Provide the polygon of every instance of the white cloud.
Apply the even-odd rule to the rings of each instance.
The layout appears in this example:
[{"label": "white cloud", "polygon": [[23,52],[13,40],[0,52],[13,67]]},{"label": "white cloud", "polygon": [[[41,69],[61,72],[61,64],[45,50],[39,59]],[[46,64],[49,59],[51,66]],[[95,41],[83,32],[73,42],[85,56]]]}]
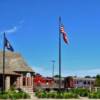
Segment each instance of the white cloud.
[{"label": "white cloud", "polygon": [[19,27],[15,26],[9,29],[3,30],[5,31],[0,32],[0,34],[3,34],[4,32],[8,34],[10,33],[14,33],[19,29],[17,28]]},{"label": "white cloud", "polygon": [[22,21],[19,21],[18,25],[14,26],[11,28],[5,30],[1,32],[0,31],[1,34],[5,32],[6,33],[16,33],[14,32],[18,31],[19,27],[20,29],[21,27],[24,22],[24,20],[20,20]]},{"label": "white cloud", "polygon": [[15,26],[13,28],[3,31],[7,33],[12,33],[16,32],[18,28]]}]

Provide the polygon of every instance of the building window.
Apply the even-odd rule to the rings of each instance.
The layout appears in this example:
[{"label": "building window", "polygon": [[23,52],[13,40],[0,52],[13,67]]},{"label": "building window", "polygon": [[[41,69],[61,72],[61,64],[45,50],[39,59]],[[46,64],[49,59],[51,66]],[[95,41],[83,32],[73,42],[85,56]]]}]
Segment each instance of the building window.
[{"label": "building window", "polygon": [[84,84],[86,84],[86,81],[84,81]]},{"label": "building window", "polygon": [[91,82],[92,85],[94,85],[94,82]]},{"label": "building window", "polygon": [[88,81],[88,84],[90,84],[90,81]]}]

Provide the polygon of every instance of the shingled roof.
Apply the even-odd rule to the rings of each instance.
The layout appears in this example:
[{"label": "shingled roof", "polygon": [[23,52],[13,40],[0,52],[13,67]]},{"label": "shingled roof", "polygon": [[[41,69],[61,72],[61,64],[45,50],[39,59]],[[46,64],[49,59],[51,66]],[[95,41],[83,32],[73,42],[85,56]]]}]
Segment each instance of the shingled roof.
[{"label": "shingled roof", "polygon": [[[20,76],[21,74],[15,72],[8,69],[6,69],[5,72],[6,75],[11,75]],[[3,70],[0,70],[0,74],[2,75],[3,74]]]},{"label": "shingled roof", "polygon": [[[14,72],[12,71],[17,72],[35,72],[30,68],[32,67],[29,67],[25,61],[19,53],[9,52],[7,51],[5,54],[5,67],[6,71],[8,68],[10,72]],[[0,70],[2,70],[3,63],[3,59],[2,61],[3,57],[3,53],[4,52],[0,51]]]}]

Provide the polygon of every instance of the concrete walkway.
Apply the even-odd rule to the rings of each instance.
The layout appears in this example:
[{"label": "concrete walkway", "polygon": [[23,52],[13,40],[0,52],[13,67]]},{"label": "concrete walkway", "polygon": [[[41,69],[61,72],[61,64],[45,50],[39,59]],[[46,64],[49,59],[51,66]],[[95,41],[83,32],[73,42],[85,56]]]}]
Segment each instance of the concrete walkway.
[{"label": "concrete walkway", "polygon": [[100,99],[89,99],[86,97],[80,97],[80,99],[43,99],[45,98],[41,99],[40,99],[36,97],[34,95],[30,96],[33,98],[29,100],[100,100]]},{"label": "concrete walkway", "polygon": [[[45,98],[41,99],[38,98],[34,96],[30,99],[17,99],[20,100],[100,100],[100,99],[89,99],[85,97],[81,97],[80,99],[43,99]],[[0,99],[0,100],[4,100],[6,99]],[[12,99],[8,99],[6,100],[11,100]]]},{"label": "concrete walkway", "polygon": [[[32,94],[31,95],[31,99],[17,99],[20,100],[100,100],[100,99],[90,99],[86,97],[81,97],[78,99],[49,99],[45,98],[47,99],[41,98],[43,99],[38,98]],[[11,99],[0,99],[1,100],[13,100]]]}]

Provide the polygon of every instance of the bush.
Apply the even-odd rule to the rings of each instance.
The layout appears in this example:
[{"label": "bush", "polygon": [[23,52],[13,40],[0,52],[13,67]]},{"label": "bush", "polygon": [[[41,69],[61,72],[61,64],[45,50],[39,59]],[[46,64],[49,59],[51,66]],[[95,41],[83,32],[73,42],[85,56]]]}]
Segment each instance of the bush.
[{"label": "bush", "polygon": [[88,97],[94,99],[100,99],[100,92],[93,92],[89,94]]},{"label": "bush", "polygon": [[68,93],[66,93],[65,91],[64,96],[65,99],[70,98],[78,98],[78,95],[74,93],[74,94],[70,92]]},{"label": "bush", "polygon": [[44,90],[41,94],[41,98],[46,98],[47,96],[45,91]]},{"label": "bush", "polygon": [[58,93],[60,92],[47,92],[43,91],[39,91],[34,94],[39,98],[58,98],[59,99],[64,98],[62,99],[67,98],[78,98],[78,95],[73,93],[63,92]]},{"label": "bush", "polygon": [[30,96],[26,93],[21,91],[20,93],[20,91],[18,92],[9,90],[8,92],[0,93],[0,99],[23,99],[30,98]]},{"label": "bush", "polygon": [[84,97],[89,96],[87,95],[91,92],[87,89],[83,88],[78,88],[70,90],[71,92],[79,95],[80,96]]},{"label": "bush", "polygon": [[0,99],[8,99],[9,98],[8,94],[0,94]]},{"label": "bush", "polygon": [[25,99],[30,98],[30,95],[26,93],[23,93],[23,98]]},{"label": "bush", "polygon": [[47,94],[47,98],[56,98],[57,96],[58,95],[53,92],[52,93],[48,92]]}]

